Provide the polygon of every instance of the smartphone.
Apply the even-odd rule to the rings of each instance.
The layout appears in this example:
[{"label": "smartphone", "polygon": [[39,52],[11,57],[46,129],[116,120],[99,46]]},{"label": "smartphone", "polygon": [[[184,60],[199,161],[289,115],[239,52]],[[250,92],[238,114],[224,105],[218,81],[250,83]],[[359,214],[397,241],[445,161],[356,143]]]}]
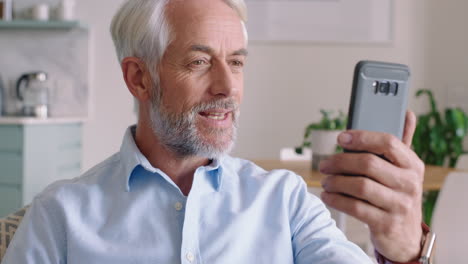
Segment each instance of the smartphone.
[{"label": "smartphone", "polygon": [[409,87],[410,73],[409,67],[405,65],[385,62],[369,61],[360,61],[355,67],[351,98],[349,108],[347,129],[355,129],[389,133],[394,135],[401,140],[403,136],[407,107]]}]

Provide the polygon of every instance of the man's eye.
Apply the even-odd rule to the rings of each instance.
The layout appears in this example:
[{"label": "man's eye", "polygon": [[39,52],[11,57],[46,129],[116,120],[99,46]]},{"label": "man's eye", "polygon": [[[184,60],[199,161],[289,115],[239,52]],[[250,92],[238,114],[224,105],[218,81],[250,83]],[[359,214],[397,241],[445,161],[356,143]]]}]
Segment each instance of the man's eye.
[{"label": "man's eye", "polygon": [[190,65],[195,66],[199,66],[207,64],[204,60],[196,60],[190,63],[192,64]]},{"label": "man's eye", "polygon": [[235,60],[231,62],[232,65],[237,67],[241,67],[245,65],[244,64],[243,62],[238,60]]}]

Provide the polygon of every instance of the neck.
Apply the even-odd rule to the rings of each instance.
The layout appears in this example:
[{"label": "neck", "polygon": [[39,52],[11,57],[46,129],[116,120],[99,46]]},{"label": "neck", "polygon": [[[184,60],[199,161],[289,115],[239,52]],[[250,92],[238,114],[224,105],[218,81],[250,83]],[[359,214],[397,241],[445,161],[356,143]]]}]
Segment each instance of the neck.
[{"label": "neck", "polygon": [[144,122],[139,121],[136,129],[135,142],[140,151],[148,160],[153,167],[158,168],[167,174],[180,189],[184,195],[188,195],[192,186],[194,174],[196,169],[201,166],[208,165],[210,161],[206,158],[196,157],[181,158],[179,157],[165,146],[161,144],[160,140],[156,136],[149,125]]}]

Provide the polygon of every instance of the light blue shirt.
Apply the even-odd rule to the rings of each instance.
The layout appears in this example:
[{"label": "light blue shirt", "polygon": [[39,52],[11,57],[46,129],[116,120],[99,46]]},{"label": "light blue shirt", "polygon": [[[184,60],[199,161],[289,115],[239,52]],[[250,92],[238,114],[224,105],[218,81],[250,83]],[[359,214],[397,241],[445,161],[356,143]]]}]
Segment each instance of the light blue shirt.
[{"label": "light blue shirt", "polygon": [[290,171],[282,170],[266,171],[249,161],[228,156],[212,161],[211,165],[199,167],[195,172],[192,188],[188,196],[184,196],[176,184],[162,171],[153,167],[135,145],[132,128],[127,130],[120,151],[78,178],[58,182],[51,185],[35,198],[8,249],[2,263],[7,264],[29,263],[112,264],[149,263],[166,264],[185,263],[226,264],[253,263],[280,264],[295,263],[321,264],[372,263],[360,248],[348,241],[335,225],[324,205],[318,198],[308,193],[303,179]]}]

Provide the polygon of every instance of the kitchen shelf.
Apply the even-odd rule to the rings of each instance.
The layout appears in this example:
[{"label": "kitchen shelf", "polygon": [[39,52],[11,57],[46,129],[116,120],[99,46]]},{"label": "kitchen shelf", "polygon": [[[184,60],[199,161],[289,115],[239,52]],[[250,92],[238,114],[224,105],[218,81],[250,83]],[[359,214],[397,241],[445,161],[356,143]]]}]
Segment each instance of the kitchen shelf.
[{"label": "kitchen shelf", "polygon": [[87,117],[51,117],[42,119],[40,118],[29,117],[11,116],[1,116],[0,119],[0,126],[3,125],[41,125],[60,124],[79,123],[83,123],[87,121]]},{"label": "kitchen shelf", "polygon": [[24,20],[13,20],[11,21],[0,21],[0,29],[66,29],[64,30],[78,28],[82,29],[86,29],[88,27],[78,21],[46,21]]}]

